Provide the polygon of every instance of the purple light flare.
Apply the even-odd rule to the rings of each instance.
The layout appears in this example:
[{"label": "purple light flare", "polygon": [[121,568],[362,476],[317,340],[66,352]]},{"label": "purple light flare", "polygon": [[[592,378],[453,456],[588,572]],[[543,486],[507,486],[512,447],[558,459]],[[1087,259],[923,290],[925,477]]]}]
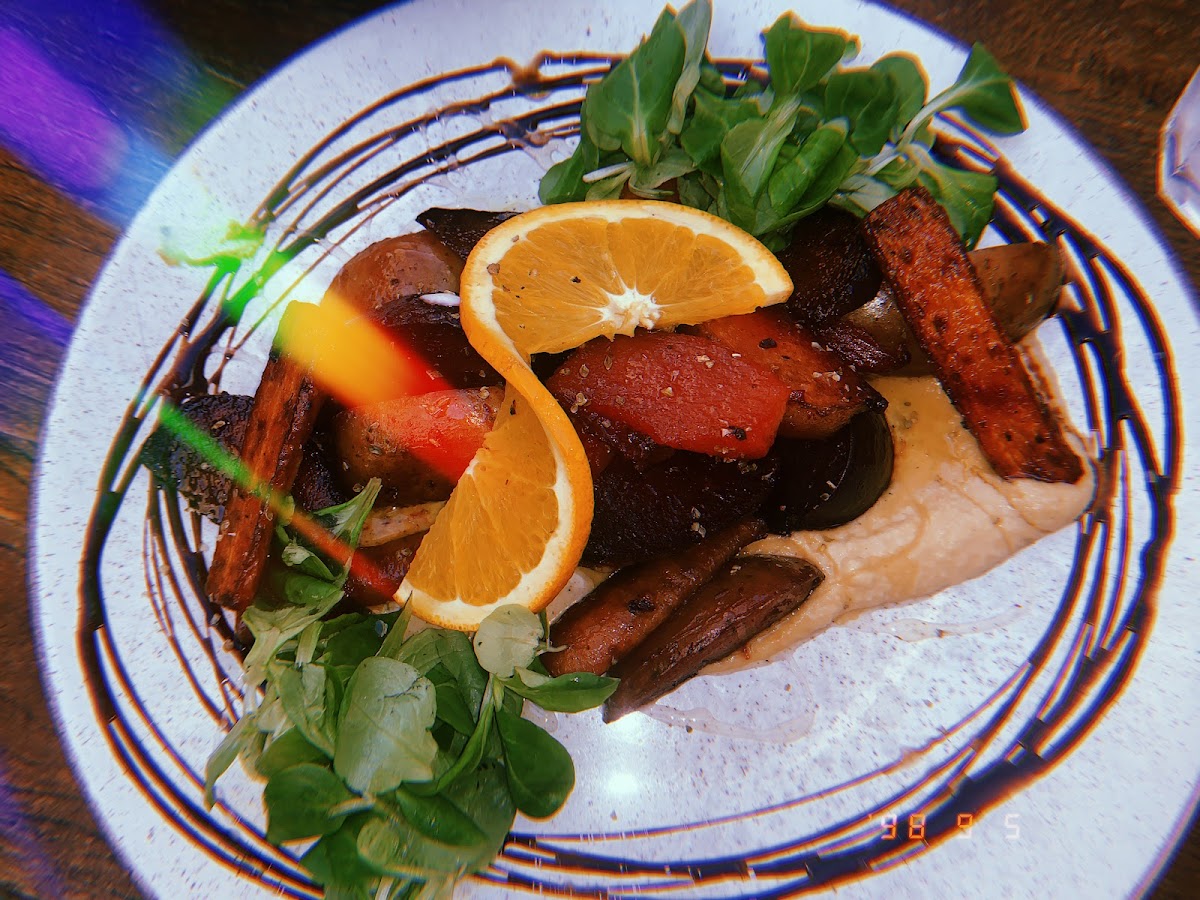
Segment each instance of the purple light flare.
[{"label": "purple light flare", "polygon": [[91,194],[111,187],[120,173],[128,148],[128,141],[121,128],[103,112],[92,96],[58,69],[39,47],[11,28],[0,27],[0,112],[0,138],[13,150],[58,185],[73,193]]}]

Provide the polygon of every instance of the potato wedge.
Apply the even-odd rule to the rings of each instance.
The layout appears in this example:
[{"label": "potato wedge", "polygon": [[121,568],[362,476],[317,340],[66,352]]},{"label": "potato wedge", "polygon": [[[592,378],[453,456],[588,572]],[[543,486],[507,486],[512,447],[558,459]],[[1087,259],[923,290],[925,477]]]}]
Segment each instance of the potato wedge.
[{"label": "potato wedge", "polygon": [[331,283],[329,291],[350,305],[366,312],[380,312],[395,298],[442,292],[457,292],[463,261],[430,232],[417,232],[379,241],[366,248],[355,256],[340,270]]}]

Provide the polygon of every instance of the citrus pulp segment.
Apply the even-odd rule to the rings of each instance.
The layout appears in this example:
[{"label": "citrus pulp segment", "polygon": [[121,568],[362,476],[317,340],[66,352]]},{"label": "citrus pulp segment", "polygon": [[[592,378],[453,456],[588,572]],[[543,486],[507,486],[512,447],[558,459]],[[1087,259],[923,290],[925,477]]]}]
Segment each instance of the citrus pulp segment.
[{"label": "citrus pulp segment", "polygon": [[416,616],[440,626],[469,631],[498,606],[513,603],[538,610],[561,589],[562,571],[569,577],[583,549],[592,512],[591,486],[571,485],[571,473],[579,471],[578,461],[566,461],[537,412],[519,394],[509,395],[501,406],[497,421],[424,540],[397,597],[412,603]]}]

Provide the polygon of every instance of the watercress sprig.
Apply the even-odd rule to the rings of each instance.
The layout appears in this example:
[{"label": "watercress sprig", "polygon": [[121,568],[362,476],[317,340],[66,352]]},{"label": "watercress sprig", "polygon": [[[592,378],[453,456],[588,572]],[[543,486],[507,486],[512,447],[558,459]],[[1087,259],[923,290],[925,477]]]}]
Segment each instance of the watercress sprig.
[{"label": "watercress sprig", "polygon": [[[266,781],[267,838],[276,844],[309,841],[301,862],[333,898],[406,898],[447,896],[459,878],[488,864],[499,851],[518,811],[533,817],[551,816],[563,805],[575,782],[574,768],[567,750],[540,726],[520,717],[526,699],[551,711],[575,712],[598,706],[614,691],[617,681],[582,673],[550,679],[537,657],[548,649],[545,620],[520,607],[503,607],[484,620],[473,639],[464,633],[433,628],[410,632],[410,614],[326,616],[341,598],[347,573],[281,526],[277,534],[283,571],[276,575],[273,592],[286,601],[255,604],[243,617],[256,639],[246,660],[248,708],[210,758],[206,773],[206,797],[213,803],[215,783],[239,756],[247,772]],[[379,486],[373,483],[351,502],[315,514],[341,540],[354,547]]]},{"label": "watercress sprig", "polygon": [[664,9],[649,36],[586,93],[581,112],[581,138],[571,157],[549,169],[538,190],[543,203],[617,197],[625,191],[648,199],[669,196],[732,221],[776,249],[784,245],[793,223],[830,203],[862,215],[910,184],[920,182],[945,207],[967,246],[974,246],[990,218],[997,181],[989,174],[960,169],[936,158],[932,122],[936,114],[953,109],[987,132],[1011,135],[1025,127],[1012,82],[985,49],[977,43],[954,84],[929,100],[926,77],[916,60],[902,54],[888,54],[869,66],[848,66],[859,50],[858,39],[841,31],[809,27],[792,14],[782,15],[763,35],[768,77],[752,76],[733,88],[706,56],[711,0],[694,0],[676,13]]}]

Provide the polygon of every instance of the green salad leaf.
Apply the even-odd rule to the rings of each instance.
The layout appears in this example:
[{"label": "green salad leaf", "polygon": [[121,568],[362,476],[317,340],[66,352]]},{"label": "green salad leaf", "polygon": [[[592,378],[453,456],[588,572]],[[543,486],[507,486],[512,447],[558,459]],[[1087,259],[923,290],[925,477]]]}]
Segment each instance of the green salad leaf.
[{"label": "green salad leaf", "polygon": [[334,769],[353,790],[362,793],[379,793],[396,787],[404,781],[427,781],[433,777],[432,764],[438,746],[429,733],[437,714],[433,686],[411,666],[385,657],[373,657],[360,664],[351,679],[337,725]]},{"label": "green salad leaf", "polygon": [[575,772],[571,757],[563,745],[537,724],[501,709],[497,711],[497,722],[503,746],[509,789],[518,810],[533,818],[545,818],[557,812],[574,786]]},{"label": "green salad leaf", "polygon": [[798,95],[815,87],[845,58],[857,55],[858,41],[841,31],[807,27],[793,12],[781,16],[765,33],[764,46],[766,59],[771,75],[771,87],[779,95]]},{"label": "green salad leaf", "polygon": [[294,727],[288,729],[274,739],[269,746],[258,757],[256,768],[257,774],[268,779],[278,773],[297,765],[305,763],[325,763],[331,758],[331,754],[320,749],[309,742],[299,728]]},{"label": "green salad leaf", "polygon": [[622,150],[636,165],[648,167],[656,161],[663,147],[662,140],[672,113],[676,86],[684,72],[685,59],[688,55],[687,38],[676,17],[668,10],[664,10],[650,34],[636,50],[615,66],[605,78],[588,89],[589,112],[586,124],[589,137],[594,145],[602,150]]},{"label": "green salad leaf", "polygon": [[543,203],[616,197],[626,190],[647,199],[676,196],[683,203],[724,217],[778,250],[786,245],[794,223],[830,203],[863,215],[908,185],[920,182],[944,206],[967,246],[974,246],[991,215],[995,187],[990,175],[960,168],[932,155],[934,118],[953,110],[988,132],[1011,135],[1025,127],[1012,82],[982,45],[975,45],[956,81],[929,101],[926,76],[916,60],[904,54],[887,54],[868,67],[847,65],[859,53],[859,39],[840,30],[811,27],[790,12],[781,16],[763,34],[768,78],[753,72],[739,84],[728,84],[701,44],[712,20],[711,0],[694,0],[675,14],[665,10],[644,42],[587,91],[581,110],[581,138],[571,157],[549,169],[538,190]]},{"label": "green salad leaf", "polygon": [[267,838],[274,843],[321,836],[332,833],[340,828],[346,815],[335,812],[337,807],[353,797],[342,779],[325,767],[311,762],[303,762],[273,774],[263,791],[268,817]]},{"label": "green salad leaf", "polygon": [[517,667],[514,677],[503,680],[504,686],[513,693],[530,701],[548,711],[574,713],[599,706],[613,693],[618,683],[617,679],[585,672],[569,673],[552,678],[543,672]]},{"label": "green salad leaf", "polygon": [[501,678],[512,677],[515,668],[529,666],[537,655],[543,632],[542,623],[536,614],[518,605],[506,605],[497,609],[480,624],[473,641],[474,651],[481,665],[488,672]]},{"label": "green salad leaf", "polygon": [[[301,860],[329,897],[353,898],[448,896],[458,878],[486,866],[500,849],[518,808],[534,815],[549,815],[561,807],[575,781],[568,751],[541,728],[519,717],[525,699],[555,711],[582,711],[602,704],[617,682],[581,673],[550,679],[537,656],[547,651],[545,619],[518,607],[504,607],[485,619],[475,636],[434,628],[410,631],[411,613],[328,615],[341,597],[348,564],[326,559],[284,527],[277,533],[283,585],[292,584],[299,603],[258,602],[243,617],[257,640],[246,659],[248,708],[214,752],[206,769],[206,800],[213,804],[215,783],[239,757],[248,773],[266,779],[267,839],[277,844],[316,839]],[[315,518],[353,548],[379,488],[376,481],[349,503],[315,513]]]},{"label": "green salad leaf", "polygon": [[681,9],[675,17],[675,21],[683,35],[685,43],[685,51],[682,70],[672,90],[671,108],[667,123],[667,131],[678,136],[685,120],[689,98],[700,82],[712,17],[711,5],[703,3],[691,3]]},{"label": "green salad leaf", "polygon": [[897,105],[890,137],[892,141],[898,141],[902,133],[902,123],[911,122],[926,104],[928,85],[924,72],[919,63],[912,57],[905,54],[896,53],[883,56],[872,65],[871,69],[886,76],[891,82]]}]

